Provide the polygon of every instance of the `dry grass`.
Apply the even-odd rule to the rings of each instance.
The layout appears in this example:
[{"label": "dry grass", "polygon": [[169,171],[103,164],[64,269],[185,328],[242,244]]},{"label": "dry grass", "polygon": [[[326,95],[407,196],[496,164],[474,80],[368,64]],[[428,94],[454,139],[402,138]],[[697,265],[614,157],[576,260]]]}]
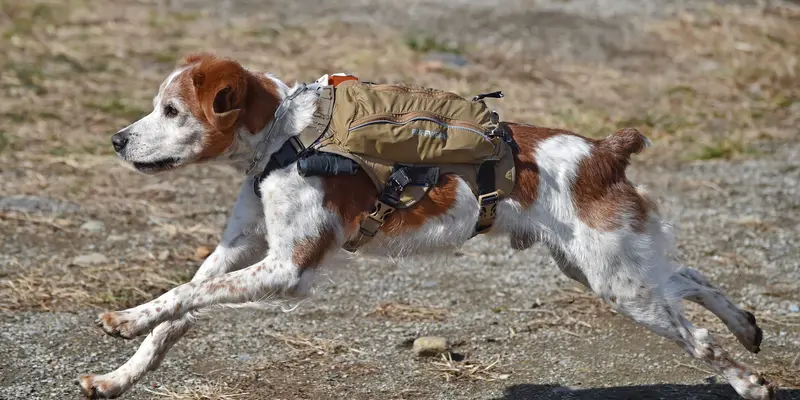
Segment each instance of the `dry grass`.
[{"label": "dry grass", "polygon": [[391,302],[385,302],[377,305],[374,311],[367,315],[388,319],[395,321],[425,321],[427,320],[442,321],[446,319],[448,314],[446,310],[439,308],[434,308],[422,306],[417,306],[408,304]]},{"label": "dry grass", "polygon": [[313,356],[329,356],[344,353],[349,353],[364,354],[361,350],[351,347],[344,342],[340,341],[315,337],[309,337],[298,335],[286,335],[276,332],[265,333],[265,335],[282,342],[294,352],[298,353],[307,358]]},{"label": "dry grass", "polygon": [[448,382],[453,381],[465,380],[470,381],[488,381],[505,380],[509,378],[510,374],[497,371],[499,364],[499,357],[489,362],[475,361],[471,360],[459,362],[453,360],[450,352],[442,355],[441,361],[437,361],[431,362],[428,370],[440,376]]},{"label": "dry grass", "polygon": [[[0,96],[0,174],[0,193],[24,194],[55,198],[83,205],[82,218],[101,218],[110,225],[164,241],[162,251],[180,242],[178,253],[214,242],[219,233],[219,222],[207,221],[219,210],[199,211],[197,205],[217,201],[222,180],[231,180],[232,174],[208,166],[192,180],[177,172],[167,185],[158,178],[140,177],[115,162],[108,140],[110,134],[148,111],[154,91],[179,58],[190,51],[211,50],[238,59],[252,69],[270,71],[287,80],[309,80],[328,72],[348,71],[375,81],[407,81],[470,95],[482,91],[503,89],[507,97],[494,103],[504,118],[575,130],[591,136],[603,136],[622,126],[636,126],[653,139],[660,150],[645,153],[646,162],[745,157],[757,157],[758,144],[767,140],[791,143],[800,123],[800,30],[796,14],[789,9],[717,7],[647,25],[646,30],[659,40],[651,58],[634,58],[592,63],[542,57],[534,53],[512,52],[504,46],[465,46],[429,36],[414,37],[386,26],[353,24],[323,19],[312,24],[292,25],[265,10],[223,18],[213,11],[185,12],[163,9],[160,1],[84,0],[0,0]],[[94,269],[73,269],[46,257],[22,257],[0,272],[0,309],[46,310],[88,306],[125,307],[147,299],[188,278],[195,266],[155,261],[149,256],[114,248],[107,254],[111,260],[125,259],[124,268],[112,262]],[[57,237],[67,242],[82,221],[5,213],[0,218],[0,230],[26,231],[33,247]],[[403,305],[381,305],[373,314],[382,318],[414,320],[446,318],[441,311]],[[470,62],[461,69],[428,64],[423,58],[426,51],[456,51]],[[189,184],[199,179],[215,179],[216,185]],[[57,256],[72,258],[71,250],[62,250]]]},{"label": "dry grass", "polygon": [[218,385],[201,384],[191,388],[185,387],[179,391],[172,390],[166,387],[156,390],[144,389],[149,393],[153,394],[155,398],[161,398],[177,400],[223,400],[246,399],[252,396],[247,392],[240,392],[235,388],[230,388],[226,386]]}]

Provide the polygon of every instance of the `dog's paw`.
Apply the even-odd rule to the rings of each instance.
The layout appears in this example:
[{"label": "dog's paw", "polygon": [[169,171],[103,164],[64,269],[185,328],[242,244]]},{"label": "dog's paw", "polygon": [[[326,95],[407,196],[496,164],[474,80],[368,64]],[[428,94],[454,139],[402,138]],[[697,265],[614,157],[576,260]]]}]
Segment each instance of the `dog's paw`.
[{"label": "dog's paw", "polygon": [[135,316],[135,313],[130,311],[122,311],[118,312],[107,312],[99,315],[95,322],[96,325],[104,330],[109,335],[126,339],[132,339],[142,334],[147,330],[147,326],[139,321]]},{"label": "dog's paw", "polygon": [[79,386],[82,393],[87,399],[110,399],[115,398],[122,394],[127,388],[114,381],[103,376],[89,374],[79,377],[75,383]]},{"label": "dog's paw", "polygon": [[777,386],[773,383],[769,382],[759,375],[754,373],[744,372],[730,382],[736,391],[744,398],[750,400],[773,400],[776,396]]},{"label": "dog's paw", "polygon": [[742,329],[733,331],[739,342],[749,351],[753,353],[759,353],[761,344],[763,339],[763,331],[757,324],[755,316],[751,313],[743,310],[742,314],[743,318],[740,318],[742,326]]}]

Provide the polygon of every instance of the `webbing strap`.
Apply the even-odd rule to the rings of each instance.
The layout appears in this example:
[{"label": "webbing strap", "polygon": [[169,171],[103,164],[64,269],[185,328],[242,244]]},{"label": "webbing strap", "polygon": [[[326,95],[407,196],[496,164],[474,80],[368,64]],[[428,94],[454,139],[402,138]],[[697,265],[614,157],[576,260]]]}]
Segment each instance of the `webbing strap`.
[{"label": "webbing strap", "polygon": [[318,90],[319,96],[311,123],[301,131],[299,135],[290,137],[275,153],[271,155],[264,169],[259,173],[254,181],[253,186],[254,192],[259,198],[261,197],[260,186],[261,181],[270,173],[275,170],[285,168],[298,160],[306,150],[318,142],[324,135],[331,120],[334,101],[334,91],[332,86],[325,86],[313,90]]},{"label": "webbing strap", "polygon": [[500,197],[500,193],[496,190],[495,177],[495,167],[496,161],[490,160],[482,163],[478,170],[477,179],[479,214],[475,229],[475,234],[481,234],[490,230],[494,222],[496,215],[496,207]]},{"label": "webbing strap", "polygon": [[435,185],[438,180],[438,168],[400,166],[396,166],[375,202],[372,212],[361,222],[357,236],[343,245],[344,249],[351,252],[373,239],[389,215],[394,212],[399,205],[403,190],[410,184]]}]

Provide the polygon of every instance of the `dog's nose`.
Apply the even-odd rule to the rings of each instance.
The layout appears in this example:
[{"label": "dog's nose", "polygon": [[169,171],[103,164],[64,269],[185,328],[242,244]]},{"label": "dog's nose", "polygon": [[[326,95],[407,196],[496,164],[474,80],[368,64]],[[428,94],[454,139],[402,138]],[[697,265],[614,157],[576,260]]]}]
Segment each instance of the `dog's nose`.
[{"label": "dog's nose", "polygon": [[127,146],[129,134],[127,130],[121,130],[112,136],[111,141],[114,148],[116,152],[120,152]]}]

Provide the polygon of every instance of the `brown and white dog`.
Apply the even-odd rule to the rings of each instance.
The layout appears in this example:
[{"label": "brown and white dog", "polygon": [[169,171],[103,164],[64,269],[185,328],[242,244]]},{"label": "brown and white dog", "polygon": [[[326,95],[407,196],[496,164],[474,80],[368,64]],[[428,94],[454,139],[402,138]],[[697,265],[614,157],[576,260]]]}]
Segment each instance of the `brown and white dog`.
[{"label": "brown and white dog", "polygon": [[[299,87],[290,88],[272,75],[254,73],[233,62],[207,54],[189,55],[161,85],[151,113],[111,137],[117,155],[143,173],[153,173],[203,161],[226,162],[247,175],[217,249],[204,262],[191,282],[178,286],[154,300],[131,309],[101,314],[96,322],[108,334],[128,339],[149,334],[133,357],[118,369],[105,375],[85,375],[78,379],[84,395],[93,398],[118,397],[149,371],[156,369],[169,349],[191,328],[193,312],[213,305],[257,302],[266,298],[303,295],[310,287],[312,278],[328,257],[357,233],[360,221],[371,209],[377,196],[368,176],[300,177],[294,165],[272,172],[260,182],[261,199],[253,192],[255,173],[248,173],[257,146],[266,145],[266,157],[310,123],[317,97],[310,92],[295,97],[282,115],[274,116],[280,103]],[[513,247],[521,249],[540,241],[546,245],[563,273],[594,291],[615,310],[674,342],[726,378],[740,395],[748,399],[773,399],[775,387],[728,355],[705,329],[696,328],[681,314],[680,299],[694,301],[717,315],[747,350],[758,353],[763,334],[751,313],[741,310],[697,271],[679,264],[670,255],[673,247],[670,228],[646,193],[629,182],[624,174],[631,155],[644,149],[649,141],[634,129],[620,130],[603,140],[592,140],[566,131],[519,124],[508,124],[521,150],[515,159],[518,178],[514,191],[498,205],[496,221],[490,234],[509,236]],[[393,256],[452,248],[466,242],[473,234],[479,209],[471,188],[457,176],[445,175],[422,202],[410,209],[397,210],[362,252],[387,254]]]}]

